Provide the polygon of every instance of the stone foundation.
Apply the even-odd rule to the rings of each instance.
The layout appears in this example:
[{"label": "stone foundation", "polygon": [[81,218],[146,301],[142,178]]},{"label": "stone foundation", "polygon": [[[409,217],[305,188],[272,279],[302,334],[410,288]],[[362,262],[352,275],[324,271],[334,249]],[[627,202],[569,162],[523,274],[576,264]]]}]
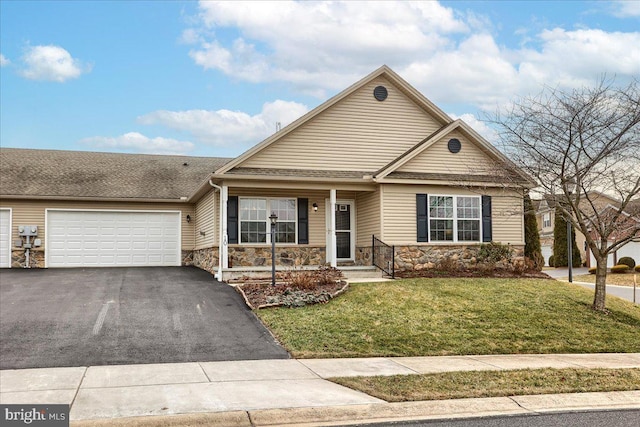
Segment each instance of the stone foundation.
[{"label": "stone foundation", "polygon": [[[395,271],[417,271],[436,268],[444,259],[454,263],[460,268],[467,268],[472,269],[477,267],[478,263],[477,255],[481,247],[480,245],[459,246],[457,245],[431,245],[427,246],[396,246],[395,259]],[[512,256],[510,260],[503,260],[495,264],[497,268],[504,268],[511,269],[516,265],[524,263],[524,246],[509,246],[512,250]]]},{"label": "stone foundation", "polygon": [[[44,250],[32,249],[31,248],[29,256],[29,268],[45,268]],[[26,268],[26,251],[23,249],[13,249],[12,252],[11,264],[11,268]]]},{"label": "stone foundation", "polygon": [[198,249],[193,251],[193,256],[192,265],[214,274],[218,270],[219,260],[219,251],[218,247],[211,247],[213,248]]},{"label": "stone foundation", "polygon": [[194,265],[193,260],[193,251],[188,251],[182,250],[181,253],[182,260],[181,265],[184,266],[190,266]]},{"label": "stone foundation", "polygon": [[372,266],[373,257],[372,256],[372,247],[356,247],[355,254],[355,266]]},{"label": "stone foundation", "polygon": [[[322,265],[326,263],[326,252],[324,247],[291,246],[293,247],[276,247],[276,265],[285,267],[314,266]],[[271,260],[272,256],[270,247],[229,247],[229,267],[248,267],[271,266]]]}]

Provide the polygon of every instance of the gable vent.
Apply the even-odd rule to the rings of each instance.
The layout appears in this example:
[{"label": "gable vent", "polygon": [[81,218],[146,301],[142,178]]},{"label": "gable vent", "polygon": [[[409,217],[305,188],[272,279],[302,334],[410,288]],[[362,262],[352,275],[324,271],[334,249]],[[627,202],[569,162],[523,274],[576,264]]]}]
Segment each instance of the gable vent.
[{"label": "gable vent", "polygon": [[383,101],[387,98],[388,94],[388,93],[387,89],[383,86],[376,86],[373,92],[375,99],[379,101]]},{"label": "gable vent", "polygon": [[451,153],[458,153],[461,149],[461,143],[457,138],[453,138],[448,141],[448,148]]}]

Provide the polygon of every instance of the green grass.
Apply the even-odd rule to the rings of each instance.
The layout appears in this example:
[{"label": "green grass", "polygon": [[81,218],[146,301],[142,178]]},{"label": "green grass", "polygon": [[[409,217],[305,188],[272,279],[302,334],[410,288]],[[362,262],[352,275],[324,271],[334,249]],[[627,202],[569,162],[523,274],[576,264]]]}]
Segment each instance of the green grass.
[{"label": "green grass", "polygon": [[406,375],[367,377],[335,378],[331,380],[344,386],[361,391],[372,396],[391,402],[433,400],[543,394],[619,391],[636,390],[640,389],[640,369],[537,369],[532,370],[455,372],[420,375]]},{"label": "green grass", "polygon": [[258,315],[290,352],[297,358],[490,354],[542,353],[635,352],[640,352],[640,307],[613,297],[607,299],[608,315],[590,310],[594,292],[577,286],[550,280],[520,279],[456,279],[411,279],[371,284],[353,284],[348,292],[327,304],[294,309],[280,308],[256,311]]}]

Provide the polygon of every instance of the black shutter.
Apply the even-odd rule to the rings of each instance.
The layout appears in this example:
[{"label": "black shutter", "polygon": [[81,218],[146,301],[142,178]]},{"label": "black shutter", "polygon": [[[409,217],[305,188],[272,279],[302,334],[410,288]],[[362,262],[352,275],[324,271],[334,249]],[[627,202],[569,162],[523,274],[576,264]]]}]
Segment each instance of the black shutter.
[{"label": "black shutter", "polygon": [[491,200],[491,196],[483,195],[482,198],[482,242],[492,242],[492,215]]},{"label": "black shutter", "polygon": [[309,236],[308,229],[309,231],[308,220],[308,198],[298,198],[298,209],[297,213],[298,219],[298,244],[309,244]]},{"label": "black shutter", "polygon": [[416,197],[417,224],[417,242],[428,242],[429,229],[428,228],[428,194],[417,194]]},{"label": "black shutter", "polygon": [[238,196],[229,196],[227,204],[227,226],[228,244],[235,244],[239,243],[238,236],[238,231],[239,227],[238,220]]}]

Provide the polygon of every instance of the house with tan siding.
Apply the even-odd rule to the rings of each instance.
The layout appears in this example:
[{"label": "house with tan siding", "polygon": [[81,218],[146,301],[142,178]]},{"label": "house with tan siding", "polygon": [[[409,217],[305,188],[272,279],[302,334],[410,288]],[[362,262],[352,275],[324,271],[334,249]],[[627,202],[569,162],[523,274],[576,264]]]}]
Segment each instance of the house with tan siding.
[{"label": "house with tan siding", "polygon": [[[395,246],[394,267],[404,269],[422,269],[446,256],[471,264],[482,242],[493,241],[511,245],[518,253],[524,245],[523,193],[535,184],[462,120],[453,120],[388,67],[383,66],[236,158],[232,159],[8,149],[2,149],[2,180],[0,212],[8,230],[2,247],[3,267],[25,265],[26,243],[34,266],[53,267],[128,265],[196,265],[221,277],[271,268],[271,215],[276,214],[275,236],[277,268],[305,268],[326,264],[348,268],[370,268],[376,241]],[[37,226],[37,236],[26,236],[19,226]]]}]

